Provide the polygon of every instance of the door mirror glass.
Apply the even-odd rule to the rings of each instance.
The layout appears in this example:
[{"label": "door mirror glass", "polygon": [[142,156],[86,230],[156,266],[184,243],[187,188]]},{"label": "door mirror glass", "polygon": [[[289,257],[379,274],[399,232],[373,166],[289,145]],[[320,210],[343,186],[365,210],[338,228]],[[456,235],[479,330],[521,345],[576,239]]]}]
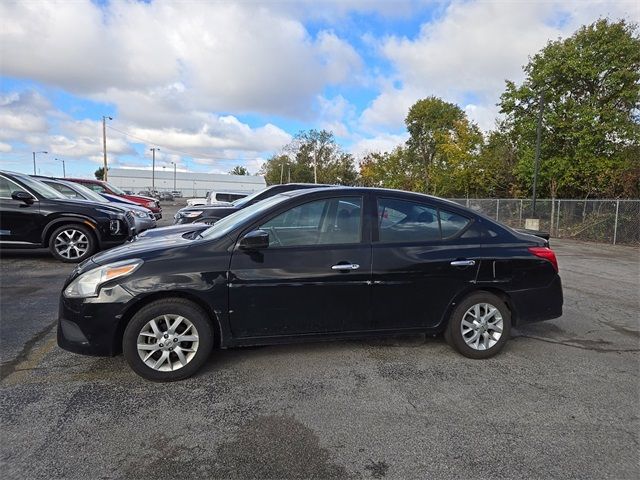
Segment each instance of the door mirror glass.
[{"label": "door mirror glass", "polygon": [[11,195],[11,199],[22,201],[28,204],[34,203],[34,199],[32,195],[24,191],[13,191]]},{"label": "door mirror glass", "polygon": [[269,233],[264,230],[258,229],[248,233],[240,240],[239,244],[239,248],[247,250],[258,250],[268,248],[269,244]]}]

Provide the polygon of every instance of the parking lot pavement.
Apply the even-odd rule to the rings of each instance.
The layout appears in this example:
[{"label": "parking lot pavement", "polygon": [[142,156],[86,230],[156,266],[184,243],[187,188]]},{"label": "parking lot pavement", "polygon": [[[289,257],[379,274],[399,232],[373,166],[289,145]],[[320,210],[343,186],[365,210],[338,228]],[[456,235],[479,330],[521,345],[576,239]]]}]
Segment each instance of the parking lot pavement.
[{"label": "parking lot pavement", "polygon": [[639,254],[634,248],[553,241],[560,263],[565,295],[565,316],[517,330],[501,355],[477,362],[457,355],[439,338],[413,337],[216,351],[203,371],[189,380],[171,384],[151,384],[130,372],[122,357],[108,358],[82,357],[56,347],[53,325],[60,285],[71,267],[57,263],[47,256],[13,255],[1,259],[2,395],[0,459],[4,478],[64,477],[69,478],[198,478],[202,477],[265,478],[299,477],[326,478],[638,478],[639,386]]}]

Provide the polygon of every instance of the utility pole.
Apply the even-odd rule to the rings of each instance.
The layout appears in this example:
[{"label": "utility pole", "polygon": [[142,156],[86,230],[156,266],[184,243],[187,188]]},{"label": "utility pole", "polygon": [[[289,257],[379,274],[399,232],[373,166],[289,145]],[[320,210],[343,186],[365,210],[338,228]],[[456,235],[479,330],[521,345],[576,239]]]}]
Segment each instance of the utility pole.
[{"label": "utility pole", "polygon": [[544,107],[544,92],[540,96],[539,105],[539,109],[537,123],[536,139],[535,154],[535,164],[533,184],[532,215],[535,219],[536,217],[537,184],[539,172],[540,162],[541,138],[541,131]]},{"label": "utility pole", "polygon": [[63,178],[67,178],[66,177],[65,160],[63,159],[61,160],[57,158],[55,158],[56,161],[60,161],[62,162],[63,170]]},{"label": "utility pole", "polygon": [[39,153],[46,154],[49,152],[45,151],[41,151],[35,152],[36,151],[32,152],[33,156],[33,171],[35,176],[36,174],[36,154]]},{"label": "utility pole", "polygon": [[103,130],[103,181],[107,181],[108,177],[108,168],[107,157],[106,136],[106,119],[113,120],[113,118],[109,116],[102,116]]},{"label": "utility pole", "polygon": [[161,150],[157,147],[153,147],[149,149],[152,151],[152,192],[150,193],[154,194],[155,192],[155,154],[156,150]]},{"label": "utility pole", "polygon": [[173,177],[174,183],[173,181],[174,186],[173,190],[176,191],[176,163],[174,162],[170,162],[173,164],[174,170],[174,179]]}]

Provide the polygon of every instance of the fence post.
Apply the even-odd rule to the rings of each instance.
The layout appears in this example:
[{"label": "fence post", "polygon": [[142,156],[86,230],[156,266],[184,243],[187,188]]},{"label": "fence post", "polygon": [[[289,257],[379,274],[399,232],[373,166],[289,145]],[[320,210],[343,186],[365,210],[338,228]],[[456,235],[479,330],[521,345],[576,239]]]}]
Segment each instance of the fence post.
[{"label": "fence post", "polygon": [[560,218],[561,200],[558,200],[556,216],[556,230],[555,234],[558,238],[559,236],[559,220]]},{"label": "fence post", "polygon": [[522,227],[522,223],[523,207],[523,201],[524,200],[520,199],[520,204],[519,219],[519,223],[520,227]]},{"label": "fence post", "polygon": [[500,220],[499,219],[499,211],[500,199],[497,199],[496,208],[496,221]]},{"label": "fence post", "polygon": [[616,208],[615,217],[614,228],[613,241],[613,245],[617,244],[616,243],[617,237],[618,219],[619,209],[620,200],[616,200]]}]

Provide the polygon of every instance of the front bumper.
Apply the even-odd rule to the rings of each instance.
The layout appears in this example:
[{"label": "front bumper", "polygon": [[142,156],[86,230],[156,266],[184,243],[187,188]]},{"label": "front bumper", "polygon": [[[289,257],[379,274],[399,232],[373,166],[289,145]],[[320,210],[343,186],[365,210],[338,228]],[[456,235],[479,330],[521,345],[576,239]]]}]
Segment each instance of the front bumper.
[{"label": "front bumper", "polygon": [[60,347],[71,352],[88,355],[111,356],[118,354],[121,349],[122,322],[124,313],[129,307],[133,301],[133,296],[121,287],[117,286],[102,288],[98,297],[79,299],[67,299],[61,293],[58,319],[57,342]]}]

